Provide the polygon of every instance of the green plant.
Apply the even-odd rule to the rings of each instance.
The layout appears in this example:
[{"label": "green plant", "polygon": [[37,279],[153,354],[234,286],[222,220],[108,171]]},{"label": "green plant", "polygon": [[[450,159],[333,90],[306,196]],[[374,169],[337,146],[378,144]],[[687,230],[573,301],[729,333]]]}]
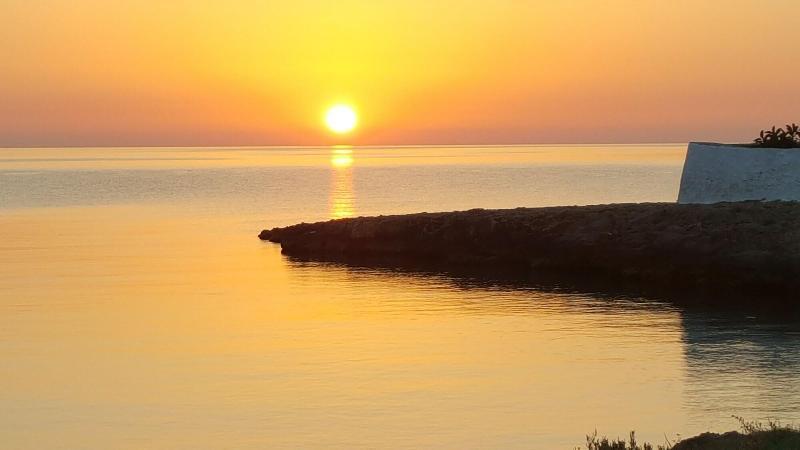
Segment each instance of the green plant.
[{"label": "green plant", "polygon": [[766,423],[759,421],[748,421],[739,416],[733,415],[732,417],[740,423],[740,427],[744,434],[750,434],[772,432],[789,432],[800,433],[800,426],[782,424],[780,420],[767,419]]},{"label": "green plant", "polygon": [[790,125],[787,124],[785,128],[777,128],[774,126],[769,130],[761,130],[759,137],[754,140],[754,144],[759,147],[768,148],[791,148],[800,147],[800,126],[794,123]]},{"label": "green plant", "polygon": [[741,432],[733,431],[721,434],[708,432],[683,440],[679,439],[674,444],[667,439],[665,446],[655,446],[647,443],[639,444],[636,440],[634,432],[630,434],[629,440],[610,440],[605,437],[599,439],[596,431],[591,435],[586,436],[586,450],[593,450],[796,450],[800,449],[800,427],[789,425],[783,425],[779,421],[769,420],[765,423],[758,421],[747,421],[740,417],[733,416],[740,424]]},{"label": "green plant", "polygon": [[587,450],[669,450],[673,447],[669,443],[665,446],[659,446],[655,447],[648,443],[640,444],[636,441],[635,432],[631,431],[629,436],[629,440],[627,441],[619,439],[615,440],[610,440],[606,437],[598,438],[597,431],[596,431],[591,435],[586,435],[586,446]]}]

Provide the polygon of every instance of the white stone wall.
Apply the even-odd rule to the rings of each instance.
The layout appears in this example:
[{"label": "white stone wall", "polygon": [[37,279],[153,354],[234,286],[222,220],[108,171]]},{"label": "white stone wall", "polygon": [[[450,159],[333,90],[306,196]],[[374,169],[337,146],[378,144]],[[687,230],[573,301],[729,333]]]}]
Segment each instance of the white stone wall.
[{"label": "white stone wall", "polygon": [[753,148],[731,145],[704,143],[690,143],[688,149],[681,181],[678,203],[712,203],[728,201],[761,200],[800,200],[800,149],[775,149]]}]

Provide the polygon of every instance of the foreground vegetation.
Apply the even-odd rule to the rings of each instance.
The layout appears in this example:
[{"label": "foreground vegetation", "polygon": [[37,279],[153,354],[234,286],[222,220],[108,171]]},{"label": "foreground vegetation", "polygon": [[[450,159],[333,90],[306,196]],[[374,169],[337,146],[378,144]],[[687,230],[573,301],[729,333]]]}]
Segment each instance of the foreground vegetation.
[{"label": "foreground vegetation", "polygon": [[597,433],[587,436],[586,450],[800,450],[800,427],[783,425],[778,422],[769,421],[765,424],[761,422],[749,422],[737,417],[741,425],[741,432],[734,431],[722,434],[712,433],[706,433],[675,443],[667,442],[663,445],[654,445],[647,443],[637,443],[635,433],[631,432],[628,440],[610,440],[604,437],[598,438]]},{"label": "foreground vegetation", "polygon": [[762,130],[759,137],[754,140],[754,145],[763,148],[796,148],[800,147],[800,126],[794,123],[790,125],[788,123],[785,129],[773,127],[769,130]]}]

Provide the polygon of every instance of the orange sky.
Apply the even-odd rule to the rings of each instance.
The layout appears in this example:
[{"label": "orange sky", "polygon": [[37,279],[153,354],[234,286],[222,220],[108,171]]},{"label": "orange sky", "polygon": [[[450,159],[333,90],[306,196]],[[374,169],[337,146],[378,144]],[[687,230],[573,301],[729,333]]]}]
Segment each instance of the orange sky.
[{"label": "orange sky", "polygon": [[[256,145],[486,143],[681,142],[689,140],[748,141],[761,128],[800,119],[799,1],[793,0],[628,0],[524,1],[520,0],[292,1],[246,0],[5,0],[0,8],[0,146],[207,145]],[[321,125],[324,108],[343,100],[358,108],[362,121],[357,132],[345,138],[334,137]]]}]

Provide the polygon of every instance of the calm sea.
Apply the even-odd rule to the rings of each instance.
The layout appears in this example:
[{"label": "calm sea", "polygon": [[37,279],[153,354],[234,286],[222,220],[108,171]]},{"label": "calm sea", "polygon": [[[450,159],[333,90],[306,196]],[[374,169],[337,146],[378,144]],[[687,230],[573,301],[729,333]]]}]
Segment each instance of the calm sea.
[{"label": "calm sea", "polygon": [[574,449],[594,429],[617,437],[636,429],[640,437],[658,442],[703,431],[737,429],[734,418],[800,420],[800,324],[752,311],[717,313],[680,308],[670,300],[576,290],[568,286],[534,287],[458,276],[296,262],[282,257],[277,246],[256,239],[261,228],[350,216],[464,209],[676,200],[685,145],[515,147],[0,149],[0,440],[4,449],[132,449],[481,448]]}]

